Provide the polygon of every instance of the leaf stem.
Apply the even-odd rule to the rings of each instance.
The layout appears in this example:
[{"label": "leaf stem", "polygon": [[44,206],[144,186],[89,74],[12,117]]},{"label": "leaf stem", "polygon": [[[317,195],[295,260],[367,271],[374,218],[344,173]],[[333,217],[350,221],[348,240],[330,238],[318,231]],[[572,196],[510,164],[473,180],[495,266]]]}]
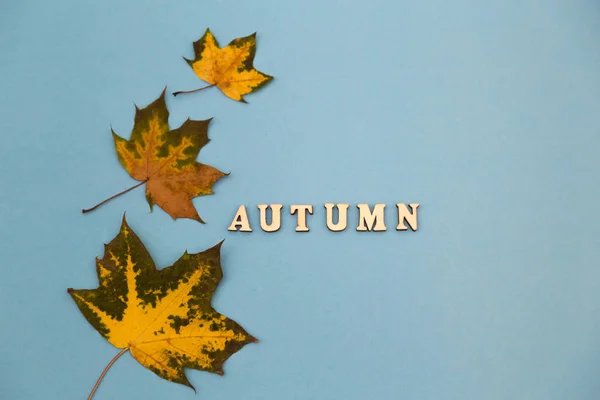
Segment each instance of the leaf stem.
[{"label": "leaf stem", "polygon": [[210,85],[193,90],[186,91],[182,91],[172,92],[173,96],[176,96],[180,94],[186,94],[200,91],[216,86],[216,84],[212,84]]},{"label": "leaf stem", "polygon": [[108,371],[111,367],[116,361],[116,360],[129,350],[129,348],[125,348],[117,354],[108,364],[104,369],[101,374],[93,388],[87,400],[91,400],[93,396],[100,384],[102,380]]},{"label": "leaf stem", "polygon": [[145,180],[137,184],[132,187],[125,190],[117,194],[110,197],[91,208],[87,209],[82,209],[82,213],[87,213],[92,211],[96,209],[104,204],[109,201],[130,191],[146,183],[147,183],[148,179]]}]

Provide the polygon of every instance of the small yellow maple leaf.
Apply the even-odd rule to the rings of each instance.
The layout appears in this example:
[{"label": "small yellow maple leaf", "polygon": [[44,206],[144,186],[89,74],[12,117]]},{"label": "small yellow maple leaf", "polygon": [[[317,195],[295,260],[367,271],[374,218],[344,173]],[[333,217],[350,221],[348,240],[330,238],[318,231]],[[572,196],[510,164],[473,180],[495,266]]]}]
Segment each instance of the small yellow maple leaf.
[{"label": "small yellow maple leaf", "polygon": [[[273,77],[256,70],[253,65],[256,48],[256,34],[232,40],[226,47],[221,48],[213,34],[207,29],[204,35],[197,41],[193,43],[195,58],[191,60],[185,59],[199,78],[207,82],[212,86],[217,86],[225,95],[234,100],[244,102],[243,96],[259,89],[271,81]],[[176,92],[175,95],[187,92]]]},{"label": "small yellow maple leaf", "polygon": [[222,364],[246,344],[258,341],[234,321],[218,313],[211,305],[212,296],[222,276],[220,261],[220,244],[197,254],[184,253],[172,266],[158,270],[142,242],[128,225],[124,217],[119,234],[107,245],[102,259],[96,259],[99,287],[95,289],[67,289],[82,313],[93,327],[114,346],[123,350],[115,359],[128,350],[137,361],[160,377],[192,387],[185,374],[185,368],[189,368],[223,374]]}]

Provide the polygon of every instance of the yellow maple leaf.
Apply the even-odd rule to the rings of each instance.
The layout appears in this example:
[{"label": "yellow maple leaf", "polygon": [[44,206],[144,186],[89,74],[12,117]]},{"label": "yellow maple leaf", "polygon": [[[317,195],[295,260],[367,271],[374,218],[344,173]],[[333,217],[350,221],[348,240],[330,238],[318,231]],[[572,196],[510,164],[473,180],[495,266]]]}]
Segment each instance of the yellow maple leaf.
[{"label": "yellow maple leaf", "polygon": [[[256,49],[256,34],[232,40],[226,47],[221,48],[213,34],[207,29],[204,35],[193,44],[195,55],[193,60],[185,59],[199,78],[209,83],[208,87],[217,86],[225,95],[234,100],[244,102],[243,96],[259,89],[271,81],[273,77],[256,70],[253,65]],[[192,92],[208,88],[204,87],[196,90],[183,92],[175,92],[174,95]]]},{"label": "yellow maple leaf", "polygon": [[258,341],[235,322],[214,310],[211,304],[212,296],[222,276],[220,261],[220,244],[197,254],[184,253],[172,266],[158,270],[143,244],[124,219],[119,234],[107,245],[102,259],[96,259],[99,287],[95,289],[67,289],[82,313],[93,327],[114,346],[123,350],[109,365],[119,356],[127,351],[141,364],[162,378],[192,387],[185,374],[185,367],[222,374],[224,361],[248,343]]}]

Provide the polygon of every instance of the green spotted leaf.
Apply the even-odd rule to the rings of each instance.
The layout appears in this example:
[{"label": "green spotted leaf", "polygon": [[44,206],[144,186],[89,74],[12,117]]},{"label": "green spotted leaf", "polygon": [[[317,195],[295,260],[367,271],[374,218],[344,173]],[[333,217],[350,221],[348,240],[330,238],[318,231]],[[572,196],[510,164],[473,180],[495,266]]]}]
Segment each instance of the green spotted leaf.
[{"label": "green spotted leaf", "polygon": [[222,277],[220,258],[221,243],[205,251],[194,254],[185,253],[171,266],[158,270],[144,245],[123,218],[119,234],[106,246],[103,258],[95,260],[99,284],[97,289],[68,289],[69,293],[89,323],[116,348],[123,349],[119,356],[127,351],[141,364],[162,378],[192,387],[184,372],[188,368],[223,374],[223,363],[246,344],[258,341],[234,321],[218,313],[211,305],[212,296]]}]

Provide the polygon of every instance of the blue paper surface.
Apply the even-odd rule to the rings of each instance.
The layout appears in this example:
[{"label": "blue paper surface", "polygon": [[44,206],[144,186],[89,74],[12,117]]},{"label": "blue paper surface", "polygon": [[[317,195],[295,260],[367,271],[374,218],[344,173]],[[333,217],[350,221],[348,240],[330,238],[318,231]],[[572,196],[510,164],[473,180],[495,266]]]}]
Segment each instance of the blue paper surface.
[{"label": "blue paper surface", "polygon": [[[596,1],[342,1],[145,1],[5,0],[0,6],[0,399],[85,399],[104,366],[118,352],[91,328],[67,294],[67,287],[90,288],[97,286],[94,259],[117,233],[123,212],[160,267],[169,266],[183,251],[198,252],[223,240],[224,278],[213,302],[216,309],[241,324],[261,342],[244,348],[225,364],[225,377],[190,370],[187,375],[199,392],[158,378],[126,354],[114,365],[97,392],[95,399],[204,399],[317,400],[410,399],[421,400],[600,399],[600,219],[598,212],[600,156],[600,7]],[[186,120],[214,117],[209,133],[211,140],[198,159],[232,174],[215,185],[216,194],[193,201],[207,224],[172,219],[158,207],[150,214],[140,188],[85,216],[80,211],[135,183],[117,162],[109,127],[127,138],[133,124],[134,104],[145,107],[163,91],[190,90],[203,85],[181,57],[193,57],[192,44],[209,26],[221,43],[258,31],[255,67],[276,78],[269,86],[246,97],[250,104],[235,103],[215,89],[167,100],[173,128]],[[356,233],[356,203],[387,203],[387,233]],[[259,230],[257,203],[284,203],[283,229],[270,235]],[[324,202],[352,203],[348,230],[334,234],[325,228]],[[395,202],[420,202],[418,232],[395,232]],[[295,233],[289,204],[314,204],[309,233]],[[244,234],[226,231],[239,204],[247,205],[255,232]]]}]

